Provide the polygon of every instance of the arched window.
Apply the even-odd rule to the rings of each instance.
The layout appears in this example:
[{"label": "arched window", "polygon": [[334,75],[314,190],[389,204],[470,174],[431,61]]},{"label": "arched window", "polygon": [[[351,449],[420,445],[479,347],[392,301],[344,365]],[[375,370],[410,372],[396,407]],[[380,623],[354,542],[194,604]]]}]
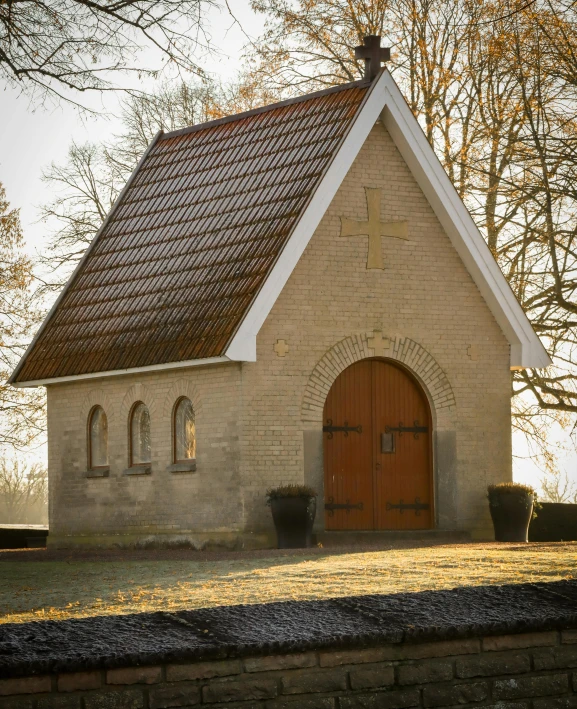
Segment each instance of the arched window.
[{"label": "arched window", "polygon": [[89,469],[108,467],[108,427],[106,414],[101,406],[94,406],[90,413],[88,424],[88,449]]},{"label": "arched window", "polygon": [[141,402],[136,402],[132,408],[130,419],[130,466],[136,465],[149,464],[151,459],[150,413],[145,404]]},{"label": "arched window", "polygon": [[173,453],[174,463],[184,462],[196,459],[196,446],[195,423],[194,410],[191,402],[187,397],[182,397],[176,403],[173,415]]}]

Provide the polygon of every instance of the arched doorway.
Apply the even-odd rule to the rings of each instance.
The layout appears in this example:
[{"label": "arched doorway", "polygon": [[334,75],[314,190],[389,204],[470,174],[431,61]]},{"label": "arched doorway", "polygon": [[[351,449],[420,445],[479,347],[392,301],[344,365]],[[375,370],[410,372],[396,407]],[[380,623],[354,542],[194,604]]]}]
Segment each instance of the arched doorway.
[{"label": "arched doorway", "polygon": [[343,371],[332,385],[324,405],[323,436],[325,499],[325,529],[332,530],[424,529],[433,527],[432,434],[431,413],[427,398],[420,385],[405,369],[390,361],[379,359],[366,359],[355,363]]}]

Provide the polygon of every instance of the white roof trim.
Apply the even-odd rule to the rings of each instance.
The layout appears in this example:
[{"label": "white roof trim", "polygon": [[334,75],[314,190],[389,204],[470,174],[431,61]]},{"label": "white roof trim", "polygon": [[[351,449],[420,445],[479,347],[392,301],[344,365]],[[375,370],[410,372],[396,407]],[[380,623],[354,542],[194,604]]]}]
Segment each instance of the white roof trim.
[{"label": "white roof trim", "polygon": [[545,367],[551,364],[551,360],[492,255],[484,239],[428,142],[390,73],[385,69],[373,85],[350,130],[317,188],[281,255],[226,350],[226,356],[233,360],[256,361],[256,336],[289,278],[376,121],[381,116],[388,131],[510,344],[510,364],[512,368]]},{"label": "white roof trim", "polygon": [[15,383],[14,386],[18,388],[44,386],[52,384],[56,384],[89,379],[98,379],[116,376],[136,374],[164,370],[170,370],[200,366],[205,366],[224,363],[233,363],[232,360],[225,356],[215,357],[159,364],[116,370],[65,376],[61,377]]}]

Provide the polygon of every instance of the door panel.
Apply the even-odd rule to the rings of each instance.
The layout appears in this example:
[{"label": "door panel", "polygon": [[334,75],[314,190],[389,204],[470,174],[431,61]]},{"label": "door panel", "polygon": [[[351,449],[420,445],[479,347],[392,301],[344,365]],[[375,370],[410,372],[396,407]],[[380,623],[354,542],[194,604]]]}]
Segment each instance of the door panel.
[{"label": "door panel", "polygon": [[[430,528],[434,519],[432,505],[431,426],[430,410],[425,396],[417,382],[401,368],[383,360],[361,360],[347,369],[335,381],[326,400],[323,421],[325,488],[325,502],[336,507],[325,511],[326,530],[418,529]],[[385,442],[394,444],[391,452],[383,452],[381,436],[388,429],[416,428],[420,431],[391,430]]]},{"label": "door panel", "polygon": [[[416,382],[404,371],[383,361],[373,361],[373,409],[375,480],[375,529],[424,529],[432,527],[430,477],[430,420],[428,403]],[[381,435],[387,427],[396,428],[402,427],[410,428],[427,428],[426,432],[410,432],[392,431],[394,443],[394,453],[381,453]],[[429,509],[401,509],[393,506],[403,504],[428,505]]]},{"label": "door panel", "polygon": [[326,513],[326,529],[347,529],[368,530],[374,528],[373,505],[372,425],[371,399],[372,378],[371,361],[360,362],[344,371],[333,384],[325,404],[323,425],[325,429],[329,427],[360,426],[362,431],[324,431],[325,503],[362,505],[362,509],[355,507],[331,510]]}]

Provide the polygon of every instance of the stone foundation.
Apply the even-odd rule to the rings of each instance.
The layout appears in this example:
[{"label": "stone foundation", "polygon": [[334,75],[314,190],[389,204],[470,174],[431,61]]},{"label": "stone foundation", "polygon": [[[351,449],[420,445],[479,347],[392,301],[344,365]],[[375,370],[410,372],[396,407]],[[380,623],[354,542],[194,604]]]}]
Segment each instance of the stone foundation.
[{"label": "stone foundation", "polygon": [[51,549],[129,549],[175,549],[182,548],[206,551],[215,550],[251,550],[276,548],[276,536],[272,533],[257,533],[213,532],[203,533],[193,532],[163,533],[142,534],[72,535],[56,535],[51,533],[48,537],[47,546]]},{"label": "stone foundation", "polygon": [[495,709],[547,709],[577,707],[577,630],[567,630],[460,639],[414,644],[384,644],[370,648],[304,652],[148,666],[127,665],[119,668],[53,674],[0,680],[0,706],[4,709],[160,709],[199,706],[260,709],[343,709],[433,707],[483,707]]}]

